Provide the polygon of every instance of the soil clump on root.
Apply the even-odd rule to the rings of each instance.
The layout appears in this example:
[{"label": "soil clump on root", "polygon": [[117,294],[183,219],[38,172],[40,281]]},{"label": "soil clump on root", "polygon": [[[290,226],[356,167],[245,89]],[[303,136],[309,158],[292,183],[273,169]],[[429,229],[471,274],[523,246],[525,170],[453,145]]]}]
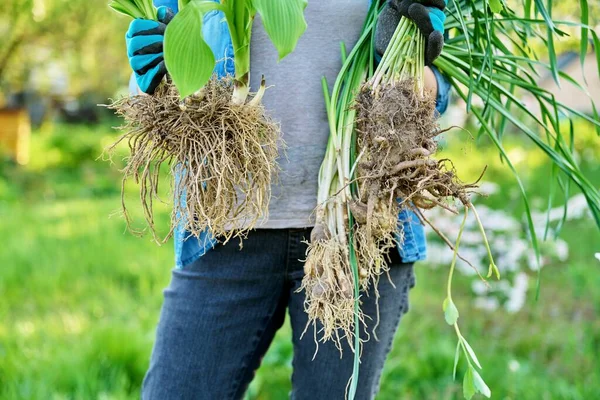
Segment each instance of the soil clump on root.
[{"label": "soil clump on root", "polygon": [[[359,151],[364,153],[358,166],[357,173],[359,181],[359,198],[358,206],[367,210],[366,225],[372,225],[376,209],[381,208],[397,215],[398,207],[393,206],[400,199],[400,207],[415,209],[428,209],[438,206],[449,207],[445,204],[449,198],[457,199],[465,205],[470,204],[468,194],[473,185],[466,185],[459,181],[450,160],[437,160],[433,158],[437,150],[436,136],[442,133],[436,121],[434,97],[418,95],[413,81],[407,80],[391,85],[383,86],[374,92],[369,86],[364,86],[357,98],[357,126]],[[389,205],[380,205],[383,201]]]},{"label": "soil clump on root", "polygon": [[[166,242],[178,224],[197,238],[207,228],[213,236],[225,241],[237,236],[242,237],[256,225],[257,221],[267,216],[271,192],[271,184],[276,178],[278,170],[277,159],[279,146],[283,145],[279,127],[267,114],[259,102],[238,105],[232,103],[233,80],[213,78],[202,90],[182,101],[174,85],[167,82],[160,86],[154,95],[139,95],[121,99],[108,106],[126,121],[121,128],[125,132],[109,151],[124,141],[129,146],[130,154],[123,172],[123,189],[127,180],[132,179],[140,186],[140,196],[148,228],[140,231],[133,228],[125,203],[125,192],[122,193],[122,207],[129,229],[141,235],[149,228],[157,241]],[[170,169],[173,206],[170,232],[164,239],[158,236],[155,226],[153,201],[159,200],[160,169],[165,167]]]}]

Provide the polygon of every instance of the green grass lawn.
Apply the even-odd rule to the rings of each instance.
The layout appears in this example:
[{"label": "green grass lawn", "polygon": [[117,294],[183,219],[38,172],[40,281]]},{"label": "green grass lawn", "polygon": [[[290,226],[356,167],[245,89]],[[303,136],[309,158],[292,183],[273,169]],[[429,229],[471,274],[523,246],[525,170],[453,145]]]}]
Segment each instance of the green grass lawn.
[{"label": "green grass lawn", "polygon": [[[0,391],[0,399],[138,399],[139,389],[148,362],[164,288],[168,283],[173,262],[172,243],[159,247],[148,238],[137,238],[126,232],[123,220],[115,212],[120,205],[118,168],[94,159],[114,135],[105,127],[60,126],[35,134],[32,164],[23,170],[5,163],[0,167]],[[561,235],[570,244],[570,257],[567,263],[554,263],[543,269],[540,301],[534,301],[535,281],[531,286],[527,306],[517,313],[480,311],[473,306],[469,279],[457,275],[454,298],[460,309],[463,332],[477,352],[484,368],[482,374],[496,399],[596,399],[600,390],[600,264],[593,255],[600,250],[600,235],[591,221],[580,220],[567,223]],[[451,380],[455,341],[452,329],[445,324],[441,310],[447,271],[420,264],[417,268],[418,283],[411,296],[411,310],[402,321],[382,379],[380,399],[461,399],[461,384]],[[291,358],[290,328],[287,324],[278,334],[247,396],[252,399],[285,399],[290,388]],[[467,150],[467,161],[457,166],[470,178],[485,164],[491,164],[488,176],[501,186],[501,191],[481,203],[521,216],[522,206],[513,178],[495,159],[493,150],[484,147]],[[521,166],[534,204],[546,205],[548,169],[535,152],[529,151]],[[586,166],[589,176],[600,178],[597,162]],[[451,145],[447,151],[459,156],[464,151]],[[161,213],[162,223],[166,223],[167,212]]]}]

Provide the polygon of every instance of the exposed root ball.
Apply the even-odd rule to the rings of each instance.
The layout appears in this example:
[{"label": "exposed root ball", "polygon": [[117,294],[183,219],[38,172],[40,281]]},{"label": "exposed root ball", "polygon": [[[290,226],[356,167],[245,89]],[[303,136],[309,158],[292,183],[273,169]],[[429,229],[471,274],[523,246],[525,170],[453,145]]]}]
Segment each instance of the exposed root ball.
[{"label": "exposed root ball", "polygon": [[431,208],[438,205],[444,205],[448,198],[458,199],[464,204],[469,204],[468,189],[474,186],[462,184],[455,175],[452,164],[449,160],[438,161],[432,158],[438,148],[434,139],[440,132],[435,119],[435,99],[415,93],[415,83],[409,80],[382,87],[375,91],[369,86],[363,87],[357,98],[357,125],[359,150],[365,154],[358,166],[357,173],[359,178],[360,202],[366,206],[366,223],[368,230],[367,234],[378,237],[381,232],[371,231],[372,227],[381,216],[376,213],[389,213],[389,218],[396,218],[399,210],[396,204],[398,199],[402,199],[401,207]]},{"label": "exposed root ball", "polygon": [[[167,240],[175,226],[182,222],[186,230],[197,236],[206,229],[226,241],[235,236],[241,236],[253,228],[258,220],[266,216],[271,195],[270,188],[278,169],[276,162],[280,140],[280,129],[266,114],[262,106],[249,104],[237,105],[231,103],[233,88],[231,81],[213,78],[204,89],[182,102],[175,87],[167,83],[163,84],[153,96],[141,95],[121,99],[109,106],[125,119],[122,129],[126,132],[110,149],[125,140],[131,152],[124,171],[123,183],[132,177],[140,186],[140,195],[146,220],[150,229],[157,239],[154,221],[153,201],[158,198],[159,174],[161,167],[169,166],[171,174],[171,187],[174,200],[170,233],[163,240]],[[123,209],[129,228],[131,222],[123,200]]]},{"label": "exposed root ball", "polygon": [[345,338],[352,344],[354,321],[354,299],[352,273],[348,261],[348,250],[335,238],[328,239],[311,242],[307,251],[307,259],[305,263],[305,274],[300,291],[305,290],[305,310],[308,315],[310,325],[320,322],[322,326],[320,334],[322,341],[333,339],[340,349],[340,341]]},{"label": "exposed root ball", "polygon": [[[382,87],[374,91],[368,86],[363,87],[357,97],[356,105],[357,115],[357,151],[359,160],[356,170],[357,193],[353,193],[354,198],[348,200],[348,207],[355,221],[351,236],[358,266],[358,283],[363,294],[372,291],[378,297],[377,287],[380,276],[388,271],[389,254],[403,238],[402,225],[397,222],[401,208],[430,208],[436,206],[448,207],[445,203],[449,198],[457,199],[469,206],[469,189],[476,186],[462,184],[456,177],[451,163],[447,160],[438,161],[432,158],[437,150],[435,138],[440,132],[436,121],[434,100],[416,93],[414,82],[406,81]],[[322,326],[322,340],[333,339],[338,345],[342,336],[351,339],[354,331],[354,319],[352,286],[354,277],[349,262],[349,248],[342,238],[329,234],[323,221],[327,221],[321,207],[317,212],[317,224],[312,233],[305,266],[305,275],[301,289],[306,290],[306,301],[305,308],[309,316],[309,323],[321,322]],[[364,325],[365,315],[359,314],[360,321]]]}]

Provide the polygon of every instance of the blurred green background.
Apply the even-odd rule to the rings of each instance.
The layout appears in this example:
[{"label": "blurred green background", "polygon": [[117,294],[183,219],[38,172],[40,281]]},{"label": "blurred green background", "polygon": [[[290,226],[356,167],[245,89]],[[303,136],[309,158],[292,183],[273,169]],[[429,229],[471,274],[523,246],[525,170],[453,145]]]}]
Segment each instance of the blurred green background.
[{"label": "blurred green background", "polygon": [[[24,164],[16,163],[14,155],[6,149],[0,162],[0,399],[139,399],[139,388],[149,360],[164,289],[174,264],[172,242],[160,247],[147,238],[137,238],[128,233],[118,211],[120,204],[120,168],[126,149],[119,148],[113,164],[102,160],[103,149],[119,136],[113,128],[121,123],[95,105],[126,91],[129,73],[122,40],[128,21],[110,14],[103,1],[13,0],[0,3],[0,33],[5,34],[0,49],[0,102],[4,110],[26,110],[33,127]],[[456,161],[459,174],[465,181],[475,180],[487,164],[483,190],[490,195],[476,198],[505,278],[485,290],[465,267],[455,280],[455,300],[461,311],[462,329],[484,367],[482,374],[496,399],[596,399],[600,393],[600,235],[572,188],[569,194],[570,211],[557,240],[555,235],[566,199],[549,184],[552,170],[542,155],[517,134],[507,136],[505,145],[527,188],[533,208],[538,211],[538,235],[543,238],[546,209],[553,209],[551,228],[542,246],[541,295],[535,300],[537,273],[523,217],[523,202],[514,178],[485,138],[474,138],[456,129],[444,139],[444,154]],[[411,292],[411,311],[404,317],[383,375],[380,399],[462,399],[461,383],[452,381],[452,364],[456,342],[452,329],[445,324],[441,310],[448,263],[442,246],[431,238],[431,260],[417,266],[417,287]],[[279,333],[247,395],[249,399],[285,399],[289,393],[292,351],[288,324]],[[600,186],[600,140],[591,127],[575,120],[576,146],[583,170],[594,183]],[[445,125],[463,125],[476,136],[477,129],[458,111],[460,104],[446,116]],[[456,224],[438,214],[432,216],[451,235]],[[479,266],[479,244],[465,246]],[[164,227],[168,221],[167,207],[159,216]],[[135,200],[136,186],[127,186],[128,194]],[[564,68],[575,68],[566,53]],[[557,193],[549,207],[548,196],[553,189]]]}]

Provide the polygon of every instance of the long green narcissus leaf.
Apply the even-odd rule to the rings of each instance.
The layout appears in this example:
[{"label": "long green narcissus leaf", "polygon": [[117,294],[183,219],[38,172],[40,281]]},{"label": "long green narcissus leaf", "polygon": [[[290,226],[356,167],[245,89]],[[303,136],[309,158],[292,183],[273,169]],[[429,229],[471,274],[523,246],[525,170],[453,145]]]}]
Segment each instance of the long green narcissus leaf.
[{"label": "long green narcissus leaf", "polygon": [[192,2],[178,13],[167,27],[165,34],[164,51],[166,67],[174,82],[182,98],[189,96],[204,86],[211,77],[215,64],[215,57],[210,47],[204,40],[202,34],[203,16],[206,6],[212,4],[218,7],[218,3],[208,2]]},{"label": "long green narcissus leaf", "polygon": [[278,52],[280,60],[293,51],[299,39],[305,31],[307,26],[304,16],[304,10],[307,4],[307,0],[252,0],[253,6],[262,17],[262,21],[266,31]]},{"label": "long green narcissus leaf", "polygon": [[490,8],[492,12],[497,13],[499,13],[503,8],[503,6],[501,0],[490,0],[489,3]]}]

